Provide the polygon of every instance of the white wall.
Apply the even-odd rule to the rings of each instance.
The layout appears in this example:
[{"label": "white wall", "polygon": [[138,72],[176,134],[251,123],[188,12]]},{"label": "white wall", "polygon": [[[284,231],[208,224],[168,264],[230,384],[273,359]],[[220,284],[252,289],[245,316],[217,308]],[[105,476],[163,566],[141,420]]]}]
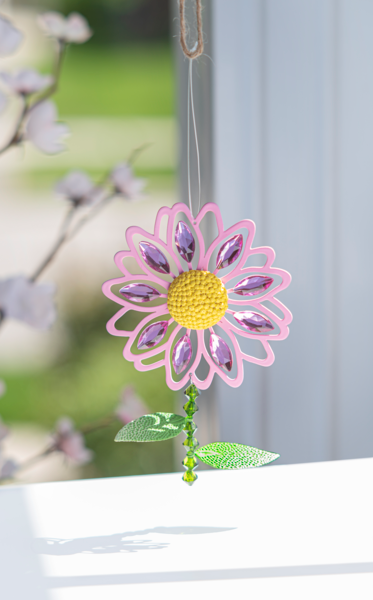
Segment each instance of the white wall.
[{"label": "white wall", "polygon": [[213,0],[211,7],[213,91],[213,141],[210,150],[213,154],[213,199],[220,205],[227,227],[242,218],[252,218],[257,224],[257,244],[274,246],[277,256],[275,264],[290,271],[294,282],[279,298],[292,310],[294,317],[289,338],[274,345],[276,363],[268,369],[246,364],[244,384],[237,391],[219,383],[220,439],[245,443],[281,453],[283,462],[301,462],[370,456],[373,452],[372,355],[370,349],[373,327],[371,305],[373,297],[373,276],[371,262],[373,239],[373,1],[367,0]]}]

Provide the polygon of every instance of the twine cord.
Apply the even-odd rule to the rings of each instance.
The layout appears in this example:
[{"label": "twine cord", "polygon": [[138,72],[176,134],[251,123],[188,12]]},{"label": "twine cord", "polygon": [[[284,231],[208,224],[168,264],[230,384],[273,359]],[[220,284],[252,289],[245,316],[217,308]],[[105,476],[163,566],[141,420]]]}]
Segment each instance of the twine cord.
[{"label": "twine cord", "polygon": [[185,6],[185,0],[180,0],[179,4],[180,12],[180,44],[184,53],[187,58],[191,59],[195,59],[203,53],[204,46],[203,42],[202,19],[202,11],[201,0],[195,0],[196,8],[197,36],[197,45],[190,50],[187,45],[186,40]]}]

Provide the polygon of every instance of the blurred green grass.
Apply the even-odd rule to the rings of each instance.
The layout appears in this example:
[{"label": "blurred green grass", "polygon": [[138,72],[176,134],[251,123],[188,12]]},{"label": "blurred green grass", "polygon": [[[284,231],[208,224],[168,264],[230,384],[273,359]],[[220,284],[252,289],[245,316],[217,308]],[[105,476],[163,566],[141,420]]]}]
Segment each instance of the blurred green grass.
[{"label": "blurred green grass", "polygon": [[[55,97],[60,115],[105,116],[169,116],[174,114],[174,89],[171,47],[164,43],[143,43],[114,47],[78,46],[70,46],[65,57],[59,90]],[[44,71],[51,69],[44,66]]]}]

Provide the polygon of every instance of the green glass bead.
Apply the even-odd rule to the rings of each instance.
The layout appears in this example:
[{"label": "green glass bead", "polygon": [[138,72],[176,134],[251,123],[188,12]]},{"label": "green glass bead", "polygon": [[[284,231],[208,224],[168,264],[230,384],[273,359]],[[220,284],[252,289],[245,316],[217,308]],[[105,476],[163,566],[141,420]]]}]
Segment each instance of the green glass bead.
[{"label": "green glass bead", "polygon": [[182,463],[184,467],[188,469],[192,469],[196,467],[198,464],[198,462],[195,456],[191,457],[186,457],[183,461]]},{"label": "green glass bead", "polygon": [[194,384],[190,384],[186,389],[184,393],[188,400],[183,407],[187,416],[183,430],[186,436],[187,436],[183,444],[186,449],[186,457],[183,461],[183,466],[185,467],[186,471],[183,476],[183,480],[189,485],[193,484],[197,477],[193,470],[199,465],[195,453],[195,449],[200,446],[194,434],[197,429],[196,425],[193,419],[194,415],[198,410],[198,407],[195,401],[200,394],[200,392]]},{"label": "green glass bead", "polygon": [[186,440],[183,443],[183,445],[191,448],[195,448],[199,446],[199,444],[196,438],[192,437],[184,439]]},{"label": "green glass bead", "polygon": [[184,428],[183,429],[184,432],[188,432],[193,433],[197,430],[197,428],[196,424],[192,421],[187,421]]},{"label": "green glass bead", "polygon": [[183,406],[184,411],[187,413],[187,416],[192,418],[195,413],[199,410],[198,407],[194,401],[190,400]]},{"label": "green glass bead", "polygon": [[192,471],[186,471],[183,475],[181,479],[189,485],[192,485],[197,479],[198,477],[196,473]]},{"label": "green glass bead", "polygon": [[200,391],[198,389],[194,384],[190,384],[186,389],[184,392],[184,394],[192,400],[193,399],[194,400],[200,395]]}]

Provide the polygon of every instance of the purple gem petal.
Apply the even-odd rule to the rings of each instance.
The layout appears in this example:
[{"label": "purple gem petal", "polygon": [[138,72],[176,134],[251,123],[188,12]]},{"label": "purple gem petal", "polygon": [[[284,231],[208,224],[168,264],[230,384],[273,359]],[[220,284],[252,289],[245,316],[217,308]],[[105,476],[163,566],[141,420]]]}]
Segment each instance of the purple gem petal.
[{"label": "purple gem petal", "polygon": [[129,300],[140,303],[147,302],[152,300],[161,294],[154,288],[145,284],[135,283],[126,286],[120,289],[119,292]]},{"label": "purple gem petal", "polygon": [[143,331],[140,337],[137,345],[138,349],[147,348],[151,348],[158,344],[162,340],[166,333],[168,326],[168,321],[160,321],[149,326]]},{"label": "purple gem petal", "polygon": [[185,222],[181,221],[177,224],[175,232],[175,243],[178,251],[180,255],[186,262],[190,263],[193,258],[195,250],[195,241],[191,231]]},{"label": "purple gem petal", "polygon": [[233,363],[233,359],[231,351],[228,345],[222,338],[215,334],[211,334],[210,341],[210,351],[213,358],[217,365],[227,372],[231,371]]},{"label": "purple gem petal", "polygon": [[237,260],[242,250],[243,244],[243,237],[241,234],[237,234],[226,241],[221,247],[218,254],[216,264],[218,269],[224,268],[230,265]]},{"label": "purple gem petal", "polygon": [[154,270],[160,273],[166,274],[170,274],[170,267],[168,262],[166,258],[162,252],[158,248],[152,244],[148,242],[143,241],[139,243],[139,245],[141,254],[146,264]]},{"label": "purple gem petal", "polygon": [[256,333],[260,333],[273,330],[274,328],[270,320],[266,318],[260,314],[248,311],[241,312],[235,312],[234,317],[239,324],[245,328]]},{"label": "purple gem petal", "polygon": [[192,346],[191,341],[188,335],[186,335],[179,339],[174,348],[172,356],[172,363],[177,375],[184,371],[187,367],[190,361],[192,354]]},{"label": "purple gem petal", "polygon": [[274,280],[272,278],[265,276],[250,276],[240,281],[233,290],[236,294],[244,296],[250,296],[257,295],[271,286]]}]

